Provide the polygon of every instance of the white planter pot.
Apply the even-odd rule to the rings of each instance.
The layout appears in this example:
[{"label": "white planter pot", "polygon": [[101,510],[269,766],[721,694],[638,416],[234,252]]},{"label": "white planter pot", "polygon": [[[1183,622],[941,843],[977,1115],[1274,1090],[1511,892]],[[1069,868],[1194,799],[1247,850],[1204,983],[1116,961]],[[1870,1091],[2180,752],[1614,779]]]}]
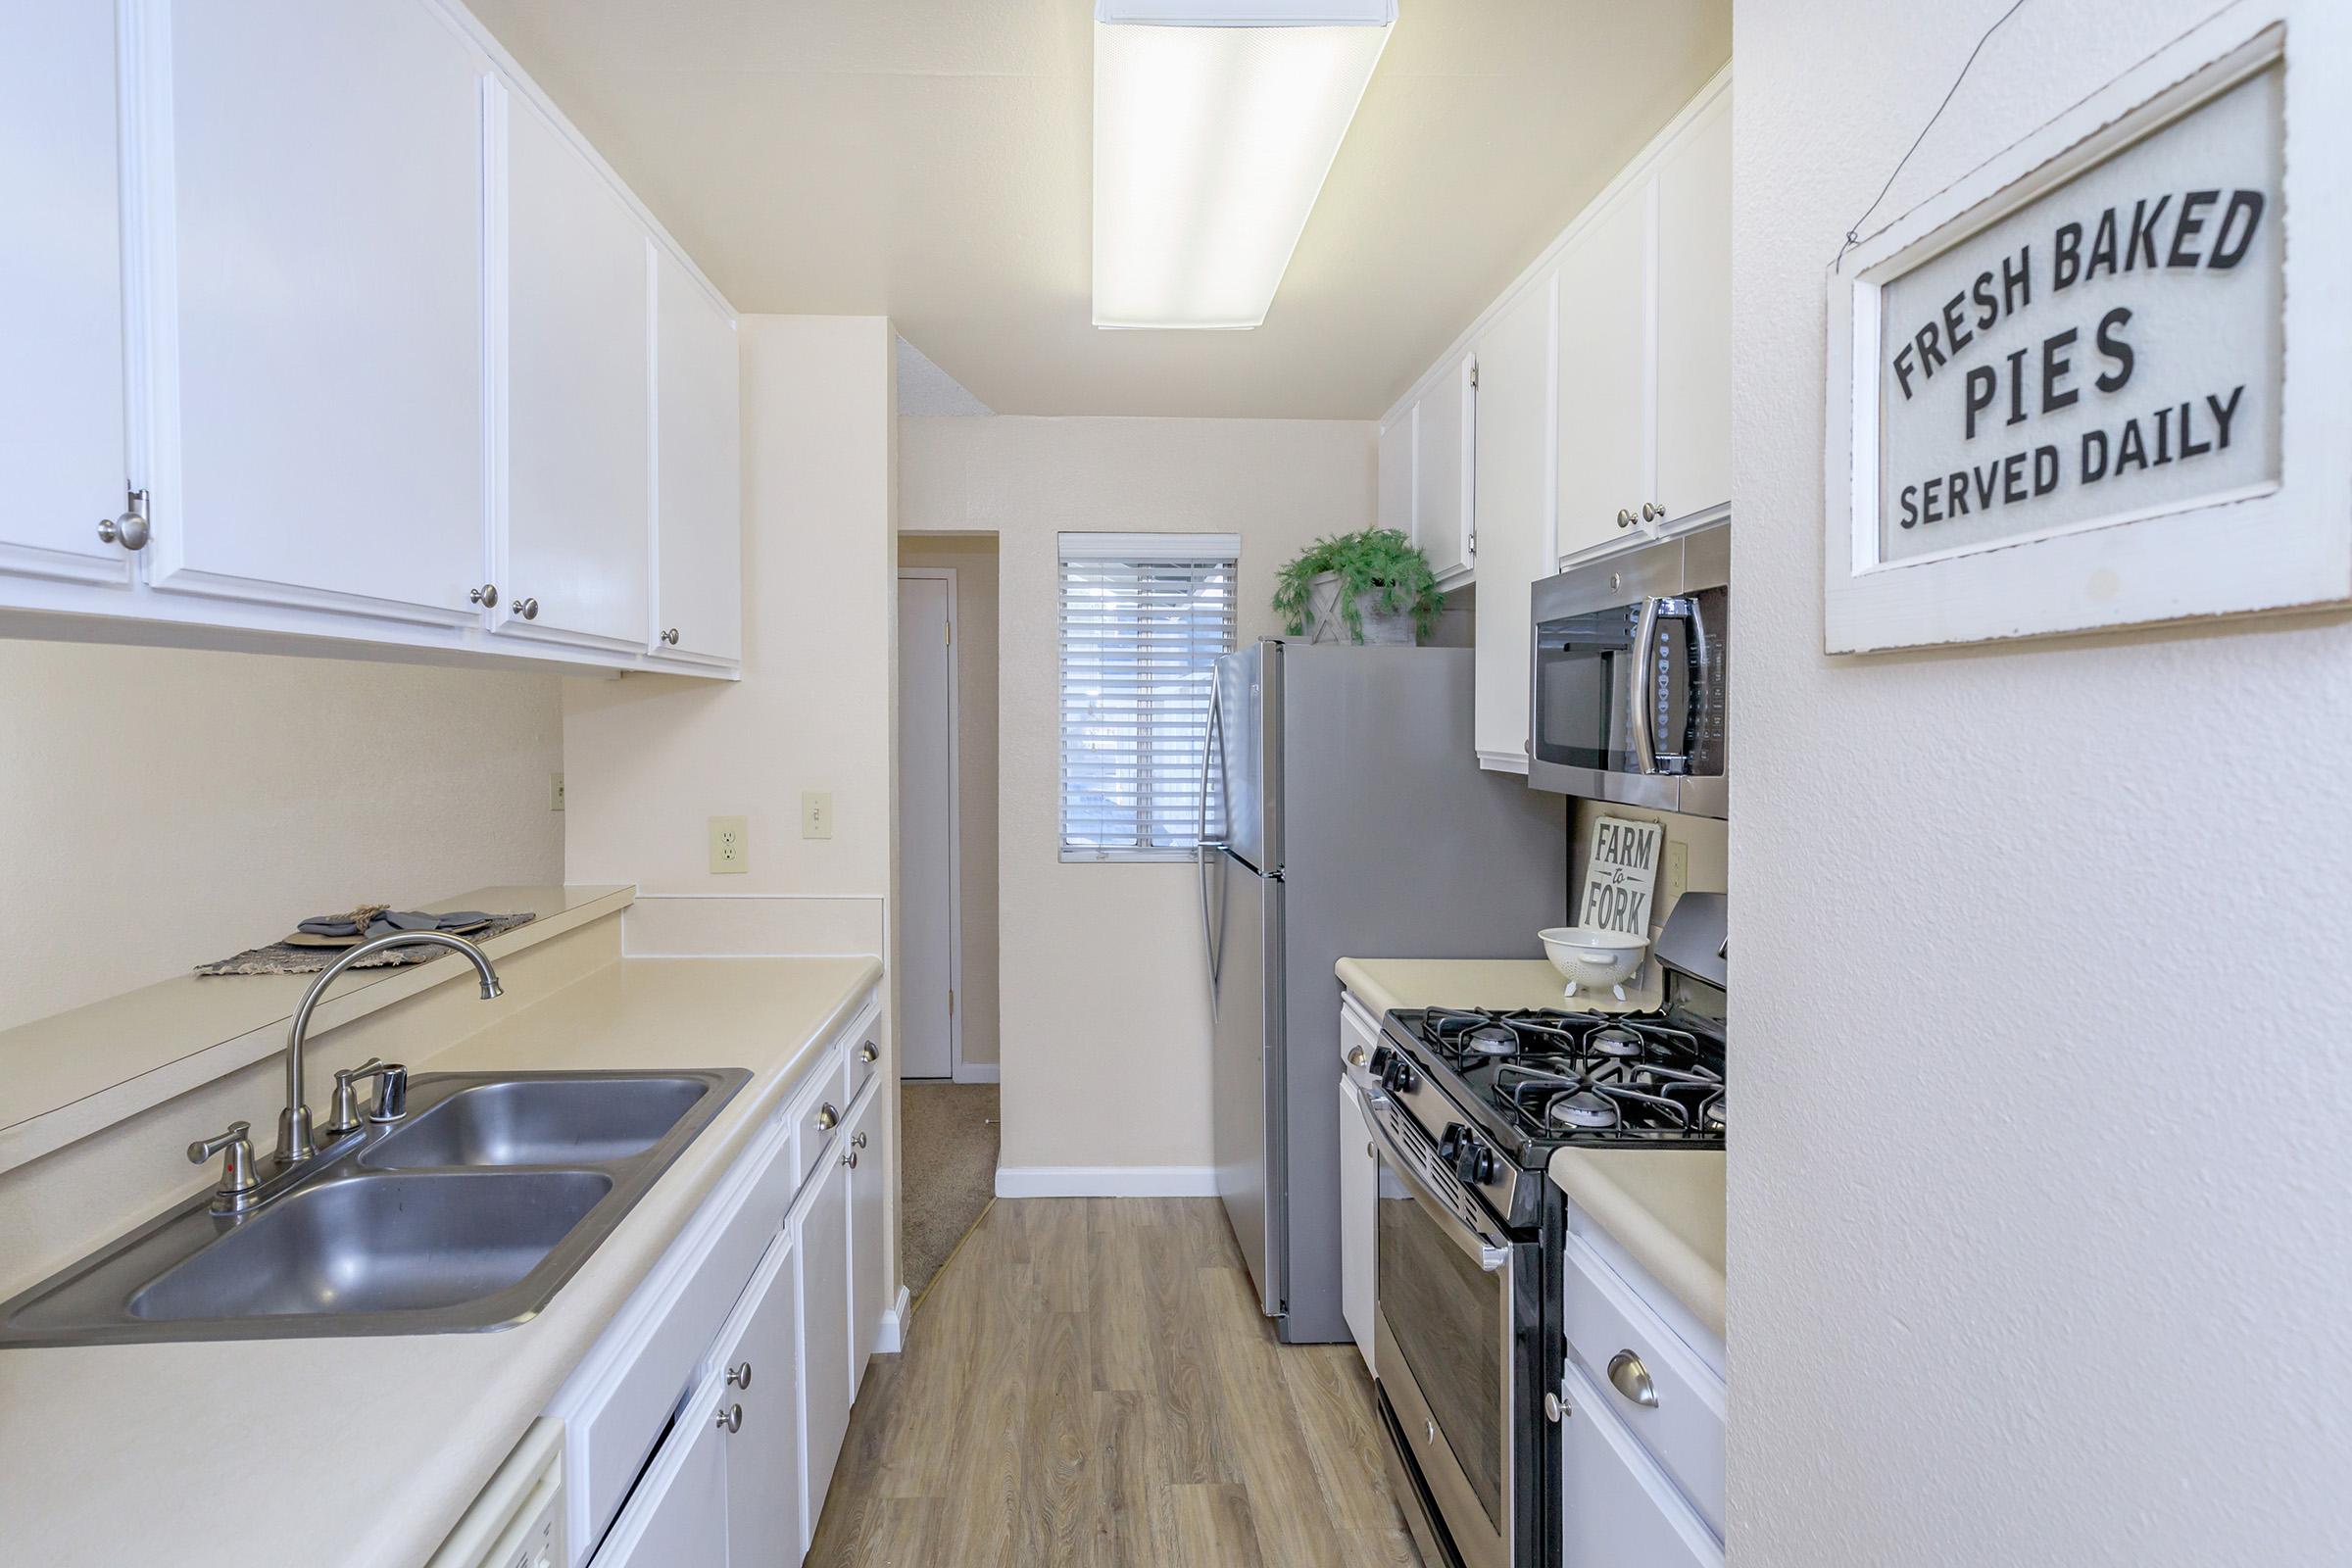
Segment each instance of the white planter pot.
[{"label": "white planter pot", "polygon": [[1341,612],[1341,577],[1334,571],[1310,579],[1308,603],[1309,617],[1308,642],[1315,645],[1355,643],[1367,646],[1413,646],[1417,643],[1416,627],[1409,607],[1391,612],[1381,611],[1379,590],[1365,590],[1355,596],[1363,630],[1359,638],[1352,633]]}]

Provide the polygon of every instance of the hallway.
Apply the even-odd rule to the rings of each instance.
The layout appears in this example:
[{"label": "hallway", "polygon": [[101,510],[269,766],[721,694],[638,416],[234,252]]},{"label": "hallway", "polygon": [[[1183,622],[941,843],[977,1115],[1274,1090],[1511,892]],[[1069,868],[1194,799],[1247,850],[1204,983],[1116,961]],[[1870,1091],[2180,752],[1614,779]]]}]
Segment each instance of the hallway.
[{"label": "hallway", "polygon": [[1410,1568],[1419,1561],[1384,1484],[1370,1385],[1352,1346],[1280,1347],[1258,1312],[1220,1209],[1213,1200],[1009,1200],[997,1201],[937,1282],[913,1322],[906,1351],[872,1363],[808,1561],[813,1568],[1044,1568],[1044,1564],[1140,1568]]}]

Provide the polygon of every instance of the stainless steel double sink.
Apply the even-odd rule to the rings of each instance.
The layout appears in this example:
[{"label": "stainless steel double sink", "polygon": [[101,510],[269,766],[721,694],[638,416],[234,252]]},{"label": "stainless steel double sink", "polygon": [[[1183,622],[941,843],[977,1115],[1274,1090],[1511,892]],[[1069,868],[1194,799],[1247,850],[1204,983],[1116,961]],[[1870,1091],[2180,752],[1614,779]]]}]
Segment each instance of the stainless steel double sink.
[{"label": "stainless steel double sink", "polygon": [[693,1138],[709,1125],[751,1075],[742,1069],[680,1071],[420,1074],[411,1082],[408,1116],[388,1126],[368,1125],[328,1145],[282,1193],[248,1213],[217,1216],[199,1197],[0,1305],[0,1347],[465,1332],[509,1328],[533,1316],[593,1252]]}]

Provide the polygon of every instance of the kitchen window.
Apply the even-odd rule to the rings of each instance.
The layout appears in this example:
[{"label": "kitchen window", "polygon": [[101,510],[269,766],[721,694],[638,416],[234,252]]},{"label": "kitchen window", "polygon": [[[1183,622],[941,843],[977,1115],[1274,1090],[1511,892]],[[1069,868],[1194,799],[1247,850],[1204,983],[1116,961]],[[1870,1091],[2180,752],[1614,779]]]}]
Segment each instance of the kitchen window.
[{"label": "kitchen window", "polygon": [[1215,659],[1234,648],[1239,539],[1236,535],[1064,533],[1059,535],[1060,755],[1060,856],[1063,860],[1162,860],[1189,858],[1200,836],[1203,756]]}]

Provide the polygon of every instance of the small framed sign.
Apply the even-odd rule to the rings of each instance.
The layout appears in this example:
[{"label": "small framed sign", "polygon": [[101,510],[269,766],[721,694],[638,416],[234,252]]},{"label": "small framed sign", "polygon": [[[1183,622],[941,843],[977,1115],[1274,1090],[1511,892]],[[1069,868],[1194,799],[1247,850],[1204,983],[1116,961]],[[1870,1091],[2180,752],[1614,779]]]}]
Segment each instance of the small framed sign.
[{"label": "small framed sign", "polygon": [[1601,816],[1594,820],[1590,841],[1583,894],[1579,902],[1577,923],[1582,926],[1635,934],[1646,938],[1665,833],[1661,823]]},{"label": "small framed sign", "polygon": [[1825,646],[1832,654],[2032,636],[2352,601],[2352,289],[2322,280],[2352,273],[2352,185],[2334,166],[2352,131],[2346,92],[2326,80],[2301,93],[2295,49],[2339,61],[2352,33],[2337,9],[2286,0],[2241,0],[1852,250],[1831,279]]}]

